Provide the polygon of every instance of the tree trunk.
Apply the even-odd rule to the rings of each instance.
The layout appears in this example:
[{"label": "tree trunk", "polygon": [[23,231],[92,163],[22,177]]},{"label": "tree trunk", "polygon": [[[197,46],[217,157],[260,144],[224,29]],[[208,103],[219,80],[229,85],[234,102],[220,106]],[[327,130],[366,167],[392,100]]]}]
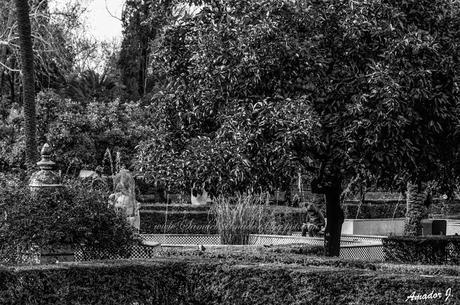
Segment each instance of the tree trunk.
[{"label": "tree trunk", "polygon": [[422,235],[422,227],[421,220],[427,216],[427,209],[425,203],[427,195],[419,190],[418,186],[408,181],[406,195],[406,216],[404,228],[404,235],[413,236],[417,236]]},{"label": "tree trunk", "polygon": [[340,256],[340,242],[342,225],[344,221],[344,214],[342,208],[341,209],[340,196],[342,191],[340,183],[334,183],[331,187],[327,189],[325,193],[326,201],[326,211],[327,223],[325,233],[325,256]]},{"label": "tree trunk", "polygon": [[340,247],[341,231],[344,218],[344,214],[341,206],[340,197],[342,192],[341,181],[336,179],[326,186],[322,186],[318,184],[318,180],[314,179],[312,182],[312,192],[325,194],[326,200],[326,215],[327,221],[324,238],[325,250],[325,256],[340,256]]},{"label": "tree trunk", "polygon": [[32,44],[31,27],[29,15],[29,5],[27,0],[15,0],[17,18],[18,24],[20,49],[21,65],[23,89],[24,124],[26,147],[26,164],[29,171],[34,167],[38,155],[36,141],[36,120],[35,97],[34,63],[33,48]]}]

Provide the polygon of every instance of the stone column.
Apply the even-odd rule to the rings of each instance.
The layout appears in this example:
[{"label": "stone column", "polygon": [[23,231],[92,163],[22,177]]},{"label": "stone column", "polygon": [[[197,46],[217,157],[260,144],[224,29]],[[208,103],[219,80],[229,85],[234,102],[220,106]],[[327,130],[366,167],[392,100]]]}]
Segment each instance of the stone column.
[{"label": "stone column", "polygon": [[35,194],[42,190],[51,190],[63,187],[60,176],[55,170],[56,166],[55,162],[51,161],[52,150],[49,144],[45,143],[41,150],[41,160],[37,164],[40,170],[32,174],[29,183],[29,187],[32,193]]}]

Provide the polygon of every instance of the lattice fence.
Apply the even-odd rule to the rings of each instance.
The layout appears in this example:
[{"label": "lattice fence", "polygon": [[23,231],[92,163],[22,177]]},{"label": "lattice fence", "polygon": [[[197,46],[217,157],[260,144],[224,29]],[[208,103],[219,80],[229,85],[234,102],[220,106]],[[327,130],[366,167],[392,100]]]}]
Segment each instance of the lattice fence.
[{"label": "lattice fence", "polygon": [[[324,242],[323,238],[295,236],[250,234],[249,245],[243,246],[221,245],[220,239],[220,235],[206,235],[200,234],[192,235],[170,234],[142,234],[141,237],[144,242],[157,243],[161,244],[155,247],[142,244],[134,246],[128,250],[117,249],[104,251],[80,248],[75,250],[75,261],[89,261],[109,259],[149,259],[161,256],[165,252],[175,249],[198,249],[198,245],[203,245],[213,248],[226,248],[230,249],[234,248],[243,247],[249,250],[255,249],[259,246],[268,245],[303,244],[317,246],[322,246]],[[384,255],[381,237],[342,236],[341,250],[340,255],[341,258],[379,261],[384,261]],[[11,265],[38,264],[40,261],[40,253],[36,251],[22,252],[10,253],[0,253],[0,264]]]},{"label": "lattice fence", "polygon": [[86,249],[82,248],[75,251],[75,261],[79,262],[84,261],[106,260],[107,259],[111,260],[116,259],[150,259],[159,256],[159,252],[165,250],[161,247],[154,247],[142,245],[135,245],[128,251],[124,251],[118,252],[107,250],[94,250]]},{"label": "lattice fence", "polygon": [[347,245],[341,246],[340,253],[340,258],[349,259],[353,259],[371,261],[384,261],[385,257],[382,245],[374,244],[364,244],[360,245]]},{"label": "lattice fence", "polygon": [[[153,242],[157,242],[161,244],[174,245],[219,245],[221,244],[219,235],[215,234],[208,234],[210,235],[201,234],[141,234],[141,238],[145,241]],[[250,234],[249,241],[249,245],[270,245],[285,244],[302,243],[312,245],[323,245],[324,241],[323,237],[305,237],[298,235],[274,235],[254,234]],[[366,236],[344,235],[341,239],[342,245],[352,245],[361,243],[372,244],[376,243],[381,244],[382,236]]]},{"label": "lattice fence", "polygon": [[[342,236],[341,241],[341,247],[340,258],[353,259],[375,261],[384,261],[384,255],[381,236],[359,236],[352,235],[348,236]],[[219,235],[179,235],[169,234],[165,235],[159,234],[146,234],[141,236],[145,241],[156,242],[165,245],[169,248],[175,245],[189,245],[187,246],[210,245],[217,246],[221,245]],[[288,236],[280,235],[269,235],[251,234],[249,238],[249,246],[297,244],[304,244],[322,246],[324,242],[323,238],[315,237],[303,237],[299,235]],[[158,247],[155,253],[161,250],[162,247]],[[228,248],[233,246],[224,246]]]},{"label": "lattice fence", "polygon": [[0,265],[24,265],[39,264],[40,260],[40,252],[36,249],[32,249],[29,251],[22,251],[10,248],[5,249],[0,249]]},{"label": "lattice fence", "polygon": [[221,244],[220,240],[220,236],[216,234],[155,234],[141,234],[142,240],[152,242],[157,242],[161,244],[186,245],[217,245]]}]

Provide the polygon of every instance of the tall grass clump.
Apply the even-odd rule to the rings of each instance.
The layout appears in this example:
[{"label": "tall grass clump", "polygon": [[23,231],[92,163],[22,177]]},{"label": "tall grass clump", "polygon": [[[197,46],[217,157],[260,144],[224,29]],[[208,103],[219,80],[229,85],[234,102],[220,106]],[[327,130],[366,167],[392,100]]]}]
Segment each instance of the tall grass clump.
[{"label": "tall grass clump", "polygon": [[249,234],[276,233],[273,231],[283,231],[283,228],[277,228],[280,226],[275,224],[273,212],[269,208],[267,203],[266,197],[262,195],[240,195],[231,198],[225,197],[218,197],[211,209],[221,240],[221,244],[238,244],[240,245],[249,244]]}]

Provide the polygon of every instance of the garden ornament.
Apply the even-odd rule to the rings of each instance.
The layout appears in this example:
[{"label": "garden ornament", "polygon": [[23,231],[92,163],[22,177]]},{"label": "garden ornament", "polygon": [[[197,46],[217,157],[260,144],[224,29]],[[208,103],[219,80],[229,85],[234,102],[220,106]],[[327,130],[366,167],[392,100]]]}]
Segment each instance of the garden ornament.
[{"label": "garden ornament", "polygon": [[51,146],[46,142],[41,149],[41,160],[37,164],[40,170],[32,174],[30,179],[29,186],[32,192],[36,192],[38,189],[43,188],[49,189],[62,187],[60,175],[55,171],[56,164],[51,159],[52,154],[52,150]]},{"label": "garden ornament", "polygon": [[138,231],[140,227],[140,217],[139,212],[140,204],[135,198],[135,184],[134,179],[130,173],[126,170],[122,170],[114,177],[115,192],[109,196],[109,204],[118,211],[125,214],[129,223]]}]

